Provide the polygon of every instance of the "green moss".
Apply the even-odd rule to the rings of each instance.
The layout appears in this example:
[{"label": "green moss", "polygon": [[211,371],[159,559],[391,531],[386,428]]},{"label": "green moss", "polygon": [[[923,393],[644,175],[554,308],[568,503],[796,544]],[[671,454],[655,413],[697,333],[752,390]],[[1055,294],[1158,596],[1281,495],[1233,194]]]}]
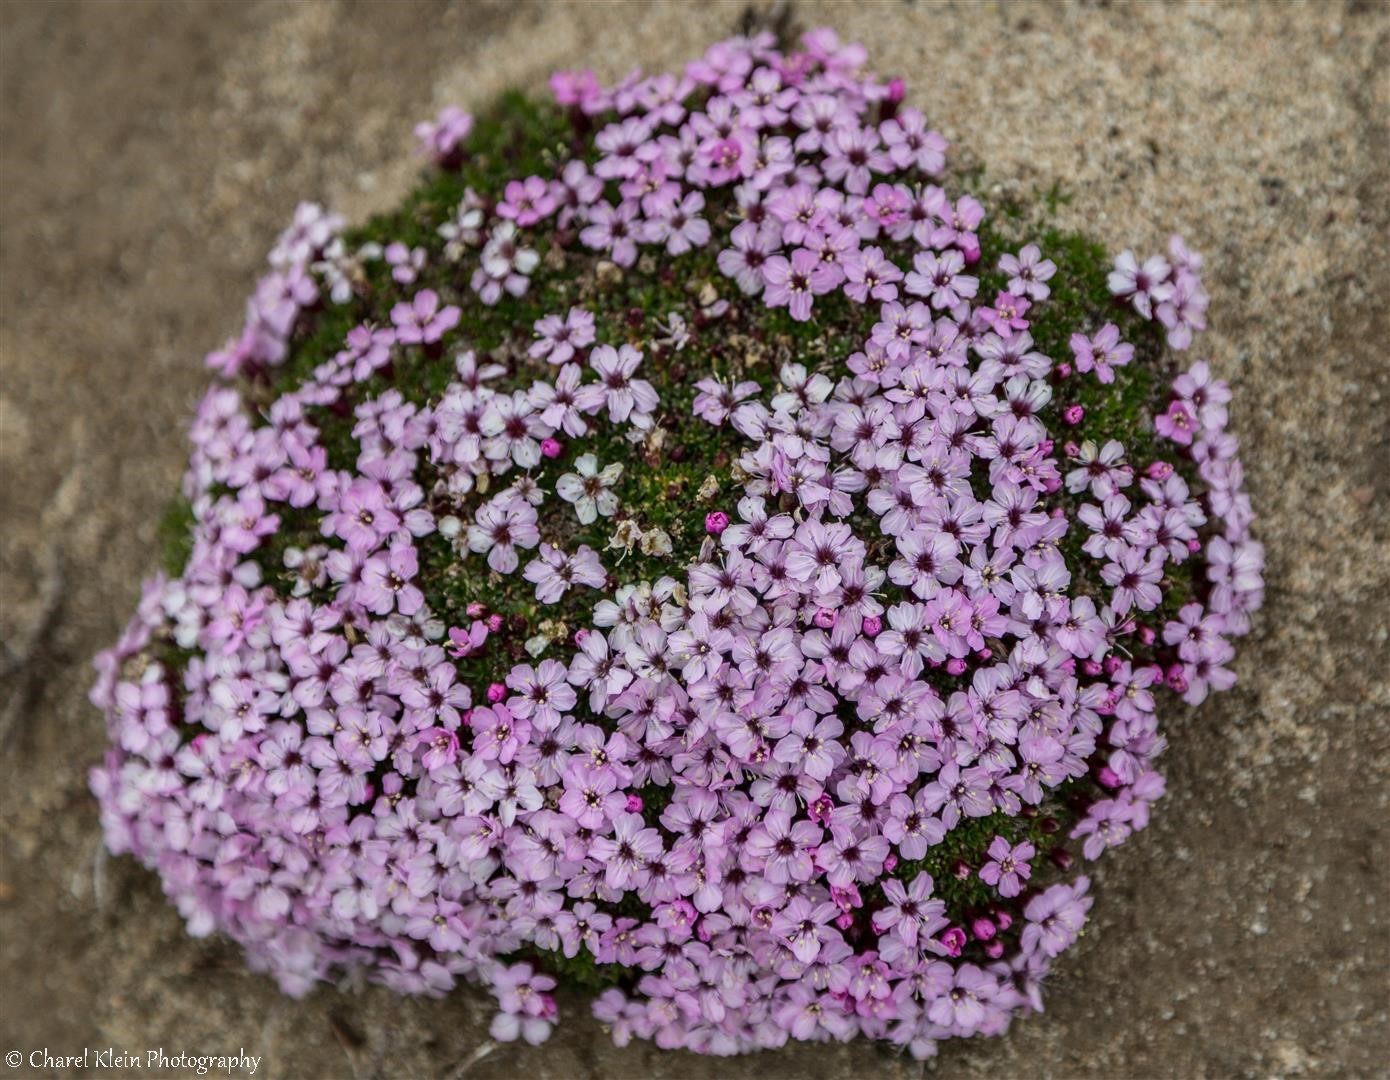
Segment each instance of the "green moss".
[{"label": "green moss", "polygon": [[[680,576],[703,538],[700,486],[713,476],[725,508],[736,495],[730,468],[743,440],[691,416],[695,380],[712,373],[774,389],[781,364],[793,361],[833,373],[862,342],[873,319],[839,293],[818,299],[812,321],[803,323],[740,296],[716,268],[714,248],[672,259],[645,254],[636,267],[619,271],[575,246],[553,249],[544,235],[529,238],[543,258],[526,296],[488,308],[469,290],[469,269],[447,261],[437,226],[452,217],[467,188],[494,199],[509,178],[554,174],[573,153],[591,153],[558,108],[513,92],[479,118],[470,142],[472,154],[459,173],[430,172],[396,212],[373,219],[346,237],[349,247],[399,240],[426,248],[429,263],[419,282],[401,287],[382,262],[370,263],[362,290],[347,304],[322,308],[300,321],[288,362],[251,391],[253,401],[265,405],[342,349],[347,330],[365,321],[386,323],[391,306],[428,286],[463,312],[443,351],[401,350],[390,367],[348,393],[348,407],[392,389],[419,406],[437,400],[455,374],[450,358],[465,347],[507,368],[499,388],[526,388],[538,375],[519,362],[540,316],[579,305],[595,313],[600,342],[638,344],[647,354],[642,371],[661,395],[660,438],[636,446],[608,427],[566,450],[555,475],[581,451],[627,467],[617,489],[625,515],[670,534],[676,551],[667,559],[605,551],[615,522],[603,519],[586,528],[570,514],[543,516],[543,539],[569,550],[584,543],[599,551],[617,582]],[[1159,329],[1111,299],[1105,284],[1110,258],[1100,243],[1054,224],[1056,212],[1070,197],[1056,185],[1030,203],[1006,202],[981,228],[981,295],[987,299],[1006,286],[996,267],[999,256],[1034,241],[1058,266],[1050,299],[1032,310],[1035,347],[1055,359],[1070,358],[1069,337],[1114,321],[1137,355],[1108,388],[1090,376],[1057,383],[1050,413],[1072,403],[1085,406],[1085,420],[1071,431],[1075,441],[1120,439],[1137,469],[1152,461],[1157,449],[1149,418],[1161,405],[1168,383]],[[460,677],[481,698],[482,687],[525,656],[521,645],[543,619],[563,621],[570,632],[589,623],[596,592],[573,589],[561,604],[541,610],[521,575],[493,575],[479,557],[461,557],[437,534],[420,542],[421,584],[431,609],[451,626],[468,625],[467,605],[479,600],[508,620],[508,632],[490,641],[486,656],[458,662]],[[975,875],[956,877],[958,863],[977,869],[993,836],[1031,840],[1045,853],[1076,817],[1070,801],[1094,792],[1088,780],[1064,783],[1034,817],[993,816],[964,822],[921,860],[901,862],[894,873],[905,881],[927,871],[956,922],[989,904],[993,894]],[[532,959],[570,984],[589,989],[634,982],[637,972],[594,963],[586,951],[574,959],[526,948],[515,959]],[[315,514],[282,508],[282,529],[256,554],[270,583],[285,583],[284,550],[320,542]],[[350,408],[311,411],[333,468],[352,468],[357,453]],[[171,507],[160,532],[169,571],[179,572],[188,558],[192,510],[183,501]],[[1098,564],[1080,550],[1081,537],[1071,536],[1061,547],[1077,580],[1099,590]],[[693,336],[683,349],[653,346],[658,324],[675,314],[687,321]],[[1170,614],[1194,592],[1190,567],[1178,567],[1161,615]],[[730,227],[733,209],[727,192],[712,194],[706,213],[717,232]],[[641,790],[647,820],[654,825],[671,791],[651,784]],[[701,311],[712,285],[733,305],[724,317],[708,322]],[[858,932],[882,894],[876,885],[867,891]],[[907,248],[880,241],[901,266],[909,260]],[[1070,515],[1084,499],[1062,492],[1057,496]],[[638,914],[631,899],[607,908],[615,915]]]},{"label": "green moss", "polygon": [[181,496],[168,504],[157,526],[157,537],[163,570],[173,578],[181,574],[191,553],[193,542],[192,530],[195,520],[192,505]]},{"label": "green moss", "polygon": [[[943,842],[929,849],[923,859],[901,860],[892,875],[909,884],[923,871],[932,877],[934,895],[945,902],[954,921],[962,921],[974,913],[982,912],[999,901],[995,890],[980,879],[977,872],[986,860],[986,850],[996,836],[1002,836],[1012,845],[1030,841],[1040,854],[1034,861],[1035,872],[1041,880],[1049,874],[1044,855],[1059,842],[1064,824],[1075,818],[1066,800],[1085,786],[1073,779],[1052,790],[1036,814],[1026,817],[997,812],[984,817],[962,819]],[[875,889],[865,893],[866,909],[874,908],[882,891]]]},{"label": "green moss", "polygon": [[557,950],[543,950],[530,945],[498,958],[504,964],[527,962],[555,977],[560,985],[574,990],[595,993],[617,986],[631,990],[641,976],[641,971],[616,964],[598,964],[586,949],[582,949],[572,958]]}]

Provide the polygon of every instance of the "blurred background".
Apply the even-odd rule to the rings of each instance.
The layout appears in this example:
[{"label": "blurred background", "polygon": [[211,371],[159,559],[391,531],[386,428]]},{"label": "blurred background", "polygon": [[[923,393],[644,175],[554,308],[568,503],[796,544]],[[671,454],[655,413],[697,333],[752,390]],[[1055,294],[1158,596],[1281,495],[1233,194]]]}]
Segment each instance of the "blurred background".
[{"label": "blurred background", "polygon": [[[449,101],[477,108],[507,85],[541,90],[552,68],[593,66],[604,79],[676,66],[744,25],[744,3],[323,2],[7,2],[0,6],[0,851],[0,1048],[79,1054],[84,1047],[262,1056],[256,1076],[825,1077],[922,1075],[925,1067],[864,1045],[802,1048],[759,1058],[712,1062],[635,1046],[621,1051],[574,1005],[549,1045],[490,1047],[488,1002],[462,994],[430,1003],[326,986],[301,1003],[284,998],[225,942],[189,940],[151,873],[104,855],[85,772],[103,751],[103,722],[86,701],[92,655],[115,638],[157,561],[155,525],[184,468],[184,423],[206,379],[201,357],[240,326],[243,298],[298,200],[317,199],[355,219],[398,201],[417,173],[410,128]],[[910,98],[952,142],[952,166],[985,165],[986,199],[1063,187],[1063,225],[1086,227],[1115,250],[1159,251],[1175,229],[1206,255],[1212,329],[1198,345],[1237,390],[1232,412],[1268,557],[1268,604],[1239,654],[1237,689],[1168,722],[1168,793],[1148,830],[1098,864],[1099,899],[1086,935],[1052,981],[1047,1014],[1017,1024],[1007,1038],[949,1047],[928,1074],[1073,1077],[1386,1075],[1390,785],[1390,359],[1390,5],[1373,0],[1238,5],[893,3],[783,3],[773,15],[866,43],[874,70],[907,78]]]}]

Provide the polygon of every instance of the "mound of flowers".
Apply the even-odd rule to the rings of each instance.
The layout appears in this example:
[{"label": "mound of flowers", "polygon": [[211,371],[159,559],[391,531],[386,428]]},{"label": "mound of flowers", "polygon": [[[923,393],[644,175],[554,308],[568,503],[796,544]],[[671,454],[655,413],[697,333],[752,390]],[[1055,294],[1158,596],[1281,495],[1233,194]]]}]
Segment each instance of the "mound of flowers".
[{"label": "mound of flowers", "polygon": [[944,177],[947,143],[892,83],[864,74],[864,51],[818,29],[784,52],[769,34],[721,42],[684,70],[603,86],[588,72],[555,75],[552,103],[512,95],[481,119],[451,108],[416,132],[433,166],[402,210],[359,229],[307,204],[275,245],[239,335],[207,359],[222,378],[197,408],[182,499],[168,521],[169,573],[148,582],[135,619],[97,666],[112,746],[92,777],[109,846],[154,868],[194,935],[228,934],[291,995],[357,972],[405,993],[441,994],[470,979],[497,996],[494,1037],[541,1042],[557,1020],[556,985],[585,989],[614,1036],[717,1054],[863,1035],[927,1056],[946,1037],[995,1034],[1040,1005],[1043,978],[1082,930],[1091,902],[1084,866],[1143,827],[1164,787],[1158,712],[1230,687],[1232,646],[1260,604],[1262,559],[1226,414],[1230,392],[1204,362],[1177,363],[1206,321],[1200,257],[1174,238],[1167,256],[1109,258],[1092,242],[1049,225],[1044,208],[1005,203],[994,215]]}]

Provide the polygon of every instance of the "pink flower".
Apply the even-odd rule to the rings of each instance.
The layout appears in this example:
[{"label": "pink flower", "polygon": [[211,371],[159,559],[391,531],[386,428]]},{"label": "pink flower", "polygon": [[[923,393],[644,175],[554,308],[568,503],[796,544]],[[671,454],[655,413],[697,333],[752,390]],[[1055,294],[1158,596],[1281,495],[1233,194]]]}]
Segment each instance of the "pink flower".
[{"label": "pink flower", "polygon": [[473,734],[473,753],[485,761],[494,759],[505,765],[510,762],[528,741],[531,731],[530,721],[515,717],[504,704],[495,703],[488,706],[474,709],[470,715],[470,724]]},{"label": "pink flower", "polygon": [[810,317],[814,297],[832,291],[838,283],[833,270],[827,266],[813,253],[803,248],[794,251],[790,260],[780,255],[769,257],[764,264],[762,273],[766,288],[764,298],[769,307],[787,306],[792,317],[798,321],[807,321]]},{"label": "pink flower", "polygon": [[663,848],[660,832],[645,826],[645,821],[639,814],[624,812],[614,820],[613,836],[596,839],[593,844],[593,853],[604,866],[604,880],[610,888],[622,889],[631,887],[645,876],[647,863],[661,854]]},{"label": "pink flower", "polygon": [[1008,339],[1017,331],[1028,329],[1029,321],[1025,316],[1032,304],[1025,296],[1020,296],[1007,292],[997,293],[993,306],[979,309],[978,313],[1001,338]]},{"label": "pink flower", "polygon": [[948,250],[939,254],[932,252],[920,252],[914,257],[913,270],[906,275],[904,288],[910,295],[927,297],[934,308],[947,309],[975,296],[978,289],[978,279],[963,273],[966,258],[960,251]]},{"label": "pink flower", "polygon": [[1055,275],[1057,267],[1051,260],[1043,259],[1039,247],[1034,244],[1027,244],[1017,255],[1007,254],[1000,257],[999,270],[1009,275],[1008,288],[1011,293],[1026,296],[1035,302],[1045,300],[1050,294],[1050,287],[1045,284]]},{"label": "pink flower", "polygon": [[595,340],[594,314],[573,306],[564,318],[557,315],[548,315],[535,322],[535,329],[538,339],[530,348],[529,355],[538,358],[545,358],[550,364],[558,366],[565,364],[575,356],[577,350],[589,347]]},{"label": "pink flower", "polygon": [[1130,299],[1135,309],[1146,318],[1153,318],[1153,307],[1172,297],[1173,287],[1167,282],[1171,272],[1170,264],[1162,256],[1153,256],[1141,266],[1132,252],[1127,250],[1117,257],[1106,281],[1112,294],[1118,297]]},{"label": "pink flower", "polygon": [[636,241],[642,229],[637,219],[638,204],[626,199],[616,207],[604,202],[599,202],[588,211],[590,224],[581,231],[580,240],[587,247],[608,253],[613,262],[619,266],[631,266],[637,259]]},{"label": "pink flower", "polygon": [[459,308],[451,305],[440,308],[439,297],[433,290],[425,289],[418,292],[412,301],[398,303],[391,309],[391,318],[397,328],[396,337],[401,344],[432,344],[438,342],[447,331],[458,325],[461,313]]},{"label": "pink flower", "polygon": [[468,528],[467,538],[469,549],[478,553],[488,553],[488,566],[499,573],[511,573],[518,564],[517,548],[534,548],[539,541],[536,512],[528,503],[509,494],[504,494],[483,505],[479,510],[474,523]]},{"label": "pink flower", "polygon": [[527,228],[550,216],[556,209],[557,201],[545,179],[539,176],[531,176],[522,181],[512,180],[505,187],[503,199],[498,203],[497,212],[503,218],[515,221],[518,226]]},{"label": "pink flower", "polygon": [[1155,418],[1155,428],[1159,434],[1181,445],[1190,445],[1198,428],[1198,421],[1190,405],[1181,399],[1171,402],[1167,410]]},{"label": "pink flower", "polygon": [[454,657],[462,659],[480,652],[488,636],[489,626],[484,622],[475,618],[467,631],[457,628],[449,628],[448,635],[450,642],[449,651]]},{"label": "pink flower", "polygon": [[716,426],[720,426],[739,402],[758,393],[761,388],[757,382],[746,381],[731,385],[716,378],[705,378],[695,384],[697,391],[692,410],[693,414]]},{"label": "pink flower", "polygon": [[556,604],[574,585],[584,585],[594,588],[602,588],[607,580],[607,575],[595,552],[586,545],[581,545],[575,553],[570,555],[546,543],[541,543],[539,551],[540,557],[527,564],[522,577],[536,585],[536,599],[545,604]]},{"label": "pink flower", "polygon": [[925,118],[919,110],[908,107],[899,110],[893,118],[885,121],[881,127],[883,141],[893,165],[899,169],[911,168],[925,175],[935,176],[945,168],[945,152],[948,146],[946,139],[938,133],[928,129]]},{"label": "pink flower", "polygon": [[1022,891],[1023,885],[1031,875],[1030,861],[1036,853],[1032,843],[1024,842],[1012,847],[1003,836],[995,836],[988,849],[988,860],[979,871],[979,876],[985,883],[996,887],[1000,895],[1007,898],[1015,897]]},{"label": "pink flower", "polygon": [[413,615],[423,606],[424,598],[422,591],[411,582],[418,572],[418,562],[414,546],[405,540],[392,544],[388,554],[375,554],[365,562],[362,572],[362,583],[356,594],[357,601],[375,614],[383,615],[395,610],[404,615]]},{"label": "pink flower", "polygon": [[1075,369],[1084,373],[1094,369],[1101,383],[1112,383],[1115,377],[1112,368],[1128,364],[1133,358],[1134,348],[1131,344],[1120,342],[1118,326],[1108,322],[1093,338],[1080,334],[1073,334],[1070,339],[1070,346],[1075,358]]},{"label": "pink flower", "polygon": [[434,728],[417,732],[414,743],[418,747],[422,745],[426,748],[421,760],[423,767],[430,773],[436,772],[451,764],[457,759],[459,748],[457,736],[452,732],[442,728]]},{"label": "pink flower", "polygon": [[470,114],[455,106],[446,106],[438,115],[434,122],[426,121],[416,125],[415,132],[421,151],[433,159],[438,166],[454,166],[461,158],[463,144],[473,127],[473,119]]},{"label": "pink flower", "polygon": [[651,415],[660,401],[650,382],[632,377],[643,359],[642,353],[630,345],[624,344],[617,349],[607,345],[601,345],[592,350],[589,357],[589,365],[598,376],[597,382],[586,384],[577,395],[580,406],[590,413],[606,407],[609,421],[613,423],[628,423],[639,429],[649,428],[652,423]]}]

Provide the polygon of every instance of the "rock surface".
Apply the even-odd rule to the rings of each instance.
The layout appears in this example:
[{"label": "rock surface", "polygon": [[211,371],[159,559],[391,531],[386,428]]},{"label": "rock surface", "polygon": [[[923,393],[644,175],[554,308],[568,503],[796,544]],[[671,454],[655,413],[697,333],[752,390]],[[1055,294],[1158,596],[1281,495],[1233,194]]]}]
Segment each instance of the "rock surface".
[{"label": "rock surface", "polygon": [[102,720],[85,702],[91,655],[115,637],[156,559],[155,522],[184,465],[183,424],[205,379],[198,358],[234,330],[266,249],[301,198],[319,198],[355,217],[390,205],[411,182],[410,125],[449,100],[477,106],[506,85],[540,86],[552,67],[592,63],[605,78],[677,64],[738,26],[742,5],[546,5],[476,1],[464,4],[8,3],[0,11],[0,477],[0,680],[0,1048],[75,1053],[86,1047],[261,1055],[257,1076],[681,1077],[794,1076],[1367,1076],[1387,1068],[1390,718],[1390,316],[1390,8],[1378,0],[1270,5],[795,4],[790,14],[803,27],[825,22],[869,46],[875,70],[907,77],[912,98],[952,141],[955,162],[987,167],[987,196],[1062,188],[1074,197],[1062,214],[1114,246],[1157,251],[1175,228],[1207,255],[1213,329],[1202,346],[1237,391],[1234,414],[1268,557],[1268,604],[1241,652],[1237,690],[1169,723],[1168,791],[1151,828],[1098,866],[1099,900],[1086,936],[1052,981],[1047,1014],[1017,1024],[1007,1038],[952,1046],[926,1067],[864,1045],[817,1047],[728,1062],[616,1047],[578,1009],[543,1050],[488,1043],[489,1003],[463,992],[439,1002],[404,1001],[379,990],[323,989],[297,1004],[245,969],[229,944],[188,939],[151,874],[103,854],[85,770],[102,751]]}]

